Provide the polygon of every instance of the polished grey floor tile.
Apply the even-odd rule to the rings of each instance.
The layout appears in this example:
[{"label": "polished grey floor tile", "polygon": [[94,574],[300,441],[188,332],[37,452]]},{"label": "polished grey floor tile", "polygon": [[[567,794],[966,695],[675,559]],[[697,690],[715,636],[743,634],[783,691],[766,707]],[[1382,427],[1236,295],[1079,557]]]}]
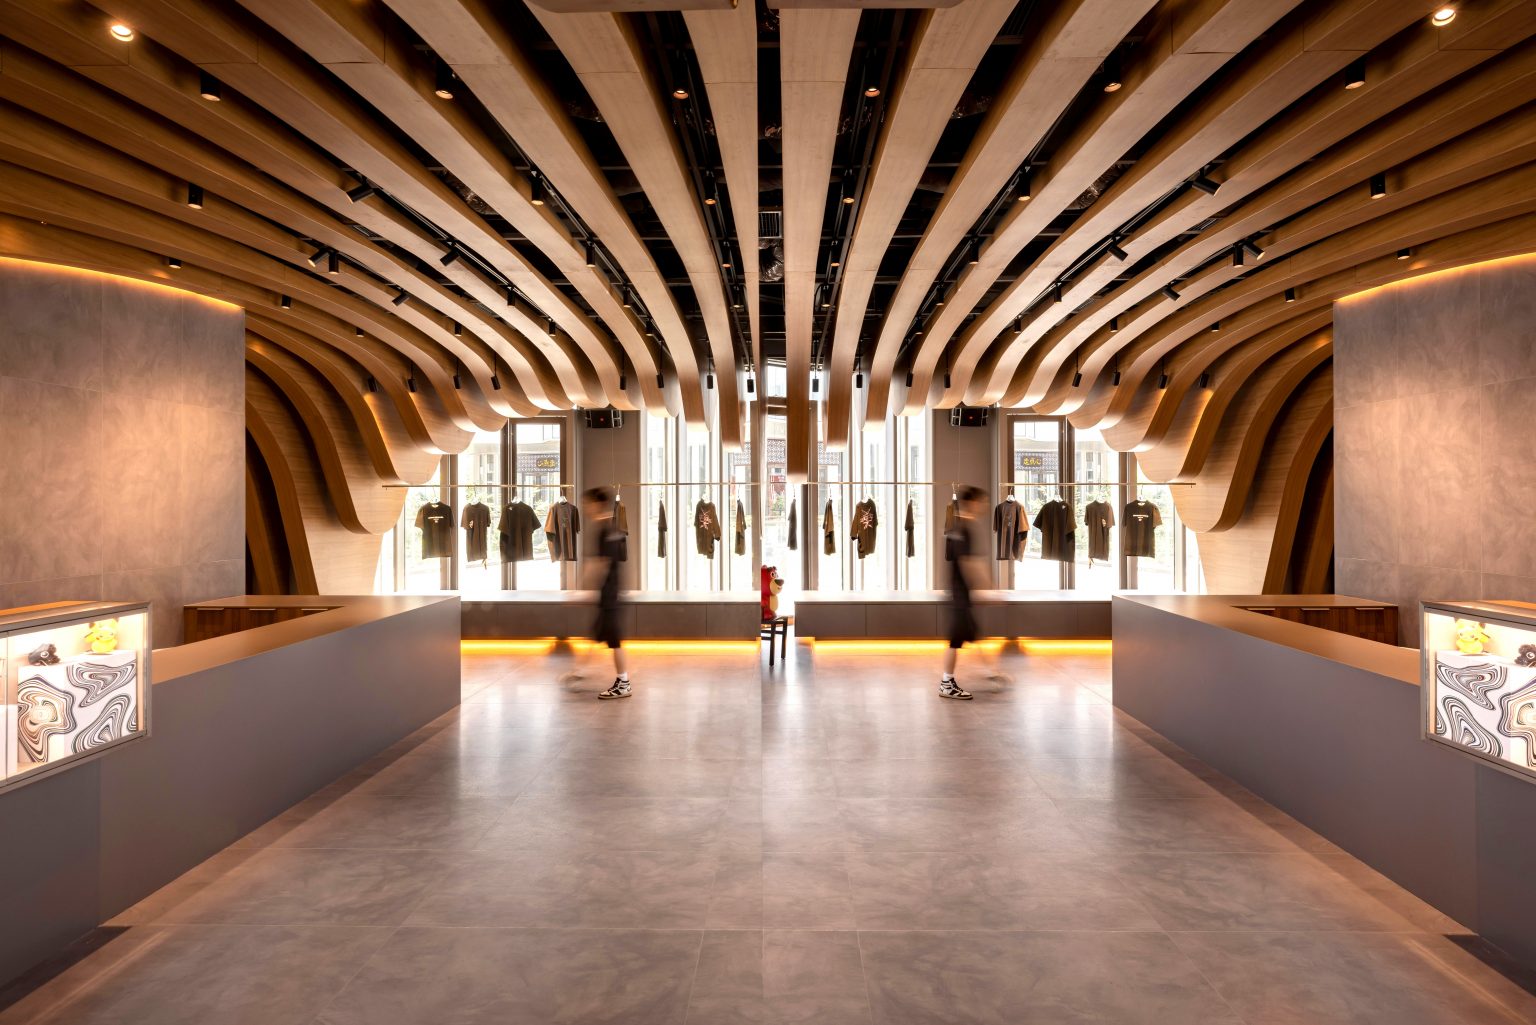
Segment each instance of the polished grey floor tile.
[{"label": "polished grey floor tile", "polygon": [[527,786],[526,793],[531,797],[557,797],[577,800],[590,796],[614,798],[725,798],[741,788],[761,787],[761,761],[756,759],[662,759],[575,754],[562,756],[546,763]]},{"label": "polished grey floor tile", "polygon": [[[1362,933],[1175,933],[1173,938],[1248,1025],[1511,1025],[1518,1019],[1432,960],[1412,936]],[[1524,1011],[1536,1009],[1526,1002]]]},{"label": "polished grey floor tile", "polygon": [[875,799],[838,799],[836,820],[845,835],[848,850],[886,851],[969,852],[984,851],[1015,852],[1021,850],[1083,852],[1085,844],[1051,802],[1029,793],[1013,800],[983,795],[961,798]]},{"label": "polished grey floor tile", "polygon": [[490,849],[575,850],[664,850],[695,849],[713,842],[719,835],[731,803],[729,798],[665,798],[589,796],[574,800],[560,795],[522,795],[480,839],[480,846]]},{"label": "polished grey floor tile", "polygon": [[861,932],[859,936],[875,1025],[1061,1025],[1065,1023],[1097,1023],[1119,1025],[1244,1025],[1183,953],[1163,933]]},{"label": "polished grey floor tile", "polygon": [[852,932],[771,930],[764,933],[762,962],[765,1021],[799,1025],[867,1025],[870,1021],[870,1009],[858,935]]},{"label": "polished grey floor tile", "polygon": [[1055,803],[1075,830],[1094,848],[1116,851],[1211,852],[1295,852],[1297,848],[1285,838],[1224,798],[1130,798],[1103,800],[1059,800]]},{"label": "polished grey floor tile", "polygon": [[700,951],[701,933],[690,931],[552,930],[406,927],[398,930],[317,1019],[327,1025],[416,1025],[427,1022],[480,1025],[682,1025]]},{"label": "polished grey floor tile", "polygon": [[1034,758],[1025,763],[1027,770],[1038,786],[1051,797],[1065,799],[1106,799],[1136,797],[1167,798],[1214,796],[1214,791],[1183,768],[1158,753],[1102,758]]},{"label": "polished grey floor tile", "polygon": [[686,1021],[694,1025],[763,1025],[767,1022],[763,985],[763,935],[761,931],[713,931],[704,933],[696,973],[689,997]]},{"label": "polished grey floor tile", "polygon": [[501,927],[702,929],[717,867],[714,856],[696,851],[615,851],[551,854],[543,851],[474,851],[455,856],[451,865],[431,878],[407,923],[420,926],[496,926]]},{"label": "polished grey floor tile", "polygon": [[1004,853],[856,853],[847,856],[848,874],[858,926],[862,930],[989,930],[1012,931],[1083,930],[1156,930],[1159,926],[1132,890],[1108,868],[1078,854]]},{"label": "polished grey floor tile", "polygon": [[[389,930],[317,926],[304,927],[147,926],[134,929],[108,946],[122,943],[129,948],[113,958],[109,972],[69,993],[66,999],[34,1019],[41,1025],[266,1025],[272,1022],[308,1022],[337,994],[389,937]],[[92,966],[88,963],[70,970],[87,974]]]},{"label": "polished grey floor tile", "polygon": [[444,798],[433,795],[375,796],[353,793],[341,798],[287,834],[272,841],[274,847],[435,849],[442,850],[476,847],[508,806],[503,802],[489,798]]},{"label": "polished grey floor tile", "polygon": [[358,786],[355,793],[379,796],[418,796],[514,798],[524,791],[545,766],[548,758],[542,755],[489,753],[483,755],[435,750],[418,750],[405,755]]},{"label": "polished grey floor tile", "polygon": [[1412,931],[1412,924],[1304,853],[1281,854],[1140,853],[1114,856],[1113,863],[1123,879],[1138,893],[1164,929],[1176,931],[1302,930],[1307,931]]},{"label": "polished grey floor tile", "polygon": [[725,856],[720,859],[713,886],[707,924],[709,928],[738,929],[848,930],[857,928],[845,855],[840,853],[766,852],[756,857]]}]

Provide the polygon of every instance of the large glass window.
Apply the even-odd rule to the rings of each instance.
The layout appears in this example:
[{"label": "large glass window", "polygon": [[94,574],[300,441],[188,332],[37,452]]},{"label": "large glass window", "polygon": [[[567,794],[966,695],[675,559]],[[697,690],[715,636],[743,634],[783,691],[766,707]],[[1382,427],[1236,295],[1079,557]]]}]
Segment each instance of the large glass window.
[{"label": "large glass window", "polygon": [[459,591],[466,593],[483,593],[503,590],[503,566],[497,530],[503,500],[502,473],[503,432],[478,432],[468,449],[457,455],[457,514],[458,542],[456,546]]},{"label": "large glass window", "polygon": [[[852,586],[847,568],[849,503],[847,499],[848,451],[827,450],[823,442],[817,444],[817,481],[822,485],[817,490],[817,501],[811,522],[810,541],[817,563],[818,589],[830,591],[847,590]],[[826,536],[829,516],[833,551],[827,553]]]},{"label": "large glass window", "polygon": [[444,551],[439,543],[441,535],[428,541],[428,533],[441,531],[440,518],[447,517],[450,522],[446,535],[449,545],[457,539],[451,524],[456,523],[454,508],[450,502],[451,490],[442,486],[441,464],[427,484],[408,489],[403,513],[401,562],[403,569],[401,584],[405,593],[426,593],[452,588],[452,559],[445,556],[424,557],[425,544],[434,552]]},{"label": "large glass window", "polygon": [[1155,530],[1153,557],[1136,557],[1129,560],[1128,584],[1136,589],[1154,592],[1169,592],[1180,590],[1180,569],[1182,541],[1182,526],[1177,516],[1169,487],[1148,481],[1138,465],[1136,473],[1137,486],[1131,496],[1156,505],[1162,522]]},{"label": "large glass window", "polygon": [[[761,531],[763,564],[776,567],[785,584],[784,592],[789,595],[797,594],[803,587],[801,560],[808,540],[801,528],[807,519],[802,504],[804,488],[787,484],[787,417],[781,413],[769,413],[763,418],[766,449],[764,519]],[[796,526],[796,550],[788,548],[791,512],[801,521]],[[782,367],[778,373],[782,380]]]},{"label": "large glass window", "polygon": [[1011,485],[1005,482],[997,501],[1004,501],[1010,492],[1016,501],[1022,504],[1030,525],[1027,542],[1022,560],[1006,563],[1012,567],[1012,587],[1021,590],[1057,590],[1064,586],[1062,562],[1041,558],[1041,532],[1033,527],[1035,517],[1047,502],[1066,495],[1066,490],[1055,485],[1064,479],[1061,472],[1062,422],[1056,419],[1039,417],[1016,417],[1011,420]]},{"label": "large glass window", "polygon": [[[567,483],[563,454],[563,422],[556,420],[514,421],[511,437],[513,459],[516,470],[511,500],[520,500],[532,507],[541,526],[545,523],[551,506],[562,499],[574,500],[574,496],[560,485]],[[547,540],[542,528],[533,532],[533,559],[514,563],[515,586],[519,590],[559,590],[564,584],[563,568],[569,563],[551,561]]]},{"label": "large glass window", "polygon": [[[646,537],[641,541],[647,548],[642,586],[648,589],[703,592],[722,590],[754,590],[758,587],[753,556],[753,497],[750,482],[756,478],[749,445],[739,452],[725,453],[716,434],[689,430],[676,418],[647,416],[642,425],[644,487],[636,500],[645,503]],[[743,555],[735,554],[736,501],[743,505],[746,531]],[[667,517],[666,556],[656,553],[661,507],[664,503]],[[700,525],[706,516],[710,522],[703,527],[707,540],[701,546]]]},{"label": "large glass window", "polygon": [[[1073,502],[1078,529],[1072,585],[1077,589],[1107,594],[1120,587],[1120,522],[1126,489],[1120,488],[1122,455],[1109,447],[1097,429],[1072,431],[1074,481]],[[1093,520],[1103,521],[1100,515],[1106,505],[1113,524],[1107,531],[1094,536],[1102,527],[1096,528]],[[1094,550],[1101,541],[1104,545],[1102,552]]]}]

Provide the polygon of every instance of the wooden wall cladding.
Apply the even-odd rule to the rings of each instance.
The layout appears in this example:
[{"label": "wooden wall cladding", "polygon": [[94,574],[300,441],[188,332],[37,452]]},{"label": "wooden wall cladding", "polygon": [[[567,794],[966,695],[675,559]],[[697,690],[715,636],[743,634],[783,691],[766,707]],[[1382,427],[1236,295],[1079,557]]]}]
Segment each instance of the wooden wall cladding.
[{"label": "wooden wall cladding", "polygon": [[[742,445],[746,374],[771,357],[787,365],[789,478],[813,475],[814,439],[845,446],[850,422],[973,402],[1059,415],[1139,458],[1150,479],[1198,484],[1175,492],[1214,591],[1327,585],[1331,528],[1331,319],[1334,300],[1389,281],[1536,249],[1536,0],[1479,0],[1436,29],[1428,0],[1079,0],[1029,5],[983,0],[902,10],[731,7],[587,13],[489,0],[116,0],[109,4],[0,0],[0,254],[103,270],[221,298],[247,309],[250,448],[248,550],[253,581],[299,590],[368,588],[380,534],[395,521],[403,493],[380,485],[425,482],[441,458],[512,418],[578,407],[665,410]],[[113,19],[134,27],[131,43],[107,33]]]}]

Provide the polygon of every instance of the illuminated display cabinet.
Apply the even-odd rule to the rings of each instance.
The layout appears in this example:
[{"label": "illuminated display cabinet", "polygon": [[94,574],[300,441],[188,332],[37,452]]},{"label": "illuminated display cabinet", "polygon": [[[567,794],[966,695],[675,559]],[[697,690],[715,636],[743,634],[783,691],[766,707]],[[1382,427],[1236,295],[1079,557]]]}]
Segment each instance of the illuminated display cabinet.
[{"label": "illuminated display cabinet", "polygon": [[1421,604],[1424,708],[1424,733],[1428,739],[1447,745],[1511,773],[1536,781],[1536,605],[1518,602],[1480,601],[1476,602],[1425,602]]},{"label": "illuminated display cabinet", "polygon": [[0,661],[4,684],[0,696],[0,791],[35,780],[114,747],[149,735],[150,615],[147,603],[68,602],[0,612]]}]

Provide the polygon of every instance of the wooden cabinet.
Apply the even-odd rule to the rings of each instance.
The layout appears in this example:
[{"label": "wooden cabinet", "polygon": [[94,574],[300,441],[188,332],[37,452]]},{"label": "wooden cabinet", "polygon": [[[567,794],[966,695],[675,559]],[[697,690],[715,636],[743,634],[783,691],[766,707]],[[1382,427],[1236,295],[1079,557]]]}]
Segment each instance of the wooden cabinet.
[{"label": "wooden cabinet", "polygon": [[186,606],[184,610],[184,623],[185,643],[192,643],[331,610],[334,606],[255,606],[210,604]]},{"label": "wooden cabinet", "polygon": [[1341,605],[1317,606],[1296,605],[1292,606],[1240,606],[1248,611],[1388,644],[1397,644],[1398,632],[1398,607],[1388,605],[1353,606]]}]

